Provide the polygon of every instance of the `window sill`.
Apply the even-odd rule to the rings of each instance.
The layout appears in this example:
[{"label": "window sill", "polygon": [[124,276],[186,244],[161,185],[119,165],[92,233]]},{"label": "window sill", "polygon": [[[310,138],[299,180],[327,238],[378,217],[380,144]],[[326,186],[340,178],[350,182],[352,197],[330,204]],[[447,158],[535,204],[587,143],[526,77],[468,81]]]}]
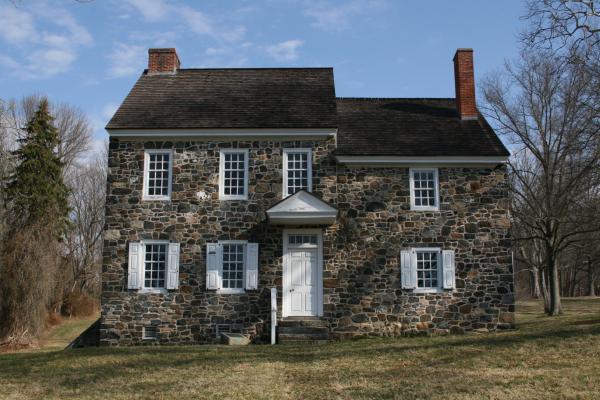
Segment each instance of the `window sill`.
[{"label": "window sill", "polygon": [[445,292],[445,290],[440,288],[436,288],[426,289],[422,288],[424,289],[413,289],[413,293],[418,294],[440,294]]},{"label": "window sill", "polygon": [[138,292],[140,294],[166,294],[168,293],[167,289],[163,288],[158,289],[150,288],[142,288],[144,289],[139,289]]},{"label": "window sill", "polygon": [[219,200],[223,201],[227,201],[238,200],[238,201],[243,200],[248,200],[248,197],[233,197],[225,196],[221,196],[220,195]]},{"label": "window sill", "polygon": [[414,211],[440,211],[439,208],[440,207],[418,207],[414,206],[409,210]]},{"label": "window sill", "polygon": [[142,201],[170,201],[171,199],[169,195],[169,197],[163,196],[156,196],[158,197],[150,196],[143,196],[142,199]]},{"label": "window sill", "polygon": [[244,294],[247,292],[243,289],[220,289],[215,292],[218,294]]}]

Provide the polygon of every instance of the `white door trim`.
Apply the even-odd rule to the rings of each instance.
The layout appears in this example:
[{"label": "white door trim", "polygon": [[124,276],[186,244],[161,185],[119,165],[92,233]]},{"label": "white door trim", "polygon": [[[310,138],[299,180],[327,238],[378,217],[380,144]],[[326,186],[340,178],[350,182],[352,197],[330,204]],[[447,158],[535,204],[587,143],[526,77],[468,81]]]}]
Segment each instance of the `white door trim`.
[{"label": "white door trim", "polygon": [[282,271],[283,275],[282,288],[282,317],[294,316],[289,314],[289,288],[291,283],[289,273],[289,251],[288,240],[290,234],[317,234],[317,244],[315,248],[317,249],[317,282],[316,309],[317,311],[315,316],[323,316],[323,244],[322,229],[285,229],[283,232],[283,250]]}]

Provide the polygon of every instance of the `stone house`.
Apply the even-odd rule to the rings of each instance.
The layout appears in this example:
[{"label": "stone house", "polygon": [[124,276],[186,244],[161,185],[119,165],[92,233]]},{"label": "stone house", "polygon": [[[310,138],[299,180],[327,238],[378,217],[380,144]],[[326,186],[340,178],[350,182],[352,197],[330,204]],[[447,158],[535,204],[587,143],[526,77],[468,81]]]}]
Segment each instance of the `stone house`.
[{"label": "stone house", "polygon": [[150,343],[189,344],[215,342],[223,332],[239,332],[258,343],[270,340],[271,288],[277,288],[276,303],[279,341],[342,339],[362,335],[440,334],[513,328],[514,305],[506,161],[509,153],[476,108],[472,49],[458,49],[454,59],[456,98],[336,98],[332,68],[182,69],[175,49],[149,49],[149,65],[107,125],[110,141],[102,279],[101,345],[123,345]]}]

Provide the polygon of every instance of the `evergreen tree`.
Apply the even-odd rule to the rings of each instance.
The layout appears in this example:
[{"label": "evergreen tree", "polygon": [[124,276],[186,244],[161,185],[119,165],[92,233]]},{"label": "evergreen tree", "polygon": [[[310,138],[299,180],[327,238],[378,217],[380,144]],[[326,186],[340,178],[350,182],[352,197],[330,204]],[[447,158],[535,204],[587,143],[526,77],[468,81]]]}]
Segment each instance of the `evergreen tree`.
[{"label": "evergreen tree", "polygon": [[30,225],[40,223],[48,224],[57,235],[63,234],[69,226],[69,210],[68,199],[69,191],[62,178],[62,165],[56,151],[59,140],[58,130],[53,126],[53,117],[49,114],[47,99],[42,99],[37,110],[32,118],[27,124],[25,137],[20,139],[21,147],[13,153],[17,159],[17,166],[7,186],[6,193],[8,202],[18,225]]}]

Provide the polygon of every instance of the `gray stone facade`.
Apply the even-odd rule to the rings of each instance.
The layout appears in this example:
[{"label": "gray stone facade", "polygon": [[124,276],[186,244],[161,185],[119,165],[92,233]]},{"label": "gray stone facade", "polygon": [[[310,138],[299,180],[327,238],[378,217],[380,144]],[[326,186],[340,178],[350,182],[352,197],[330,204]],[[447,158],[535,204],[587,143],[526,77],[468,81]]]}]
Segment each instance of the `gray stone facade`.
[{"label": "gray stone facade", "polygon": [[[477,330],[491,331],[514,327],[513,280],[510,247],[506,169],[502,166],[494,168],[439,168],[440,211],[410,211],[408,167],[351,168],[338,164],[333,157],[334,139],[299,141],[266,140],[149,142],[112,138],[110,142],[108,186],[104,243],[101,337],[101,345],[142,344],[142,328],[147,325],[158,326],[158,343],[189,344],[214,342],[216,325],[236,326],[259,342],[269,338],[270,288],[276,286],[281,294],[282,274],[282,227],[269,225],[264,212],[282,198],[282,147],[313,148],[313,193],[339,210],[337,223],[323,228],[323,300],[324,316],[335,339],[363,335],[396,335],[418,333],[459,333]],[[259,289],[241,294],[221,294],[206,290],[206,243],[235,239],[259,243]],[[179,289],[160,293],[142,293],[127,289],[128,242],[144,239],[172,240],[180,243]],[[400,251],[406,248],[430,246],[456,250],[456,289],[437,294],[414,294],[412,290],[400,289]],[[249,148],[249,200],[221,201],[218,197],[219,148]],[[171,201],[142,201],[144,149],[173,148],[173,180]]]}]

